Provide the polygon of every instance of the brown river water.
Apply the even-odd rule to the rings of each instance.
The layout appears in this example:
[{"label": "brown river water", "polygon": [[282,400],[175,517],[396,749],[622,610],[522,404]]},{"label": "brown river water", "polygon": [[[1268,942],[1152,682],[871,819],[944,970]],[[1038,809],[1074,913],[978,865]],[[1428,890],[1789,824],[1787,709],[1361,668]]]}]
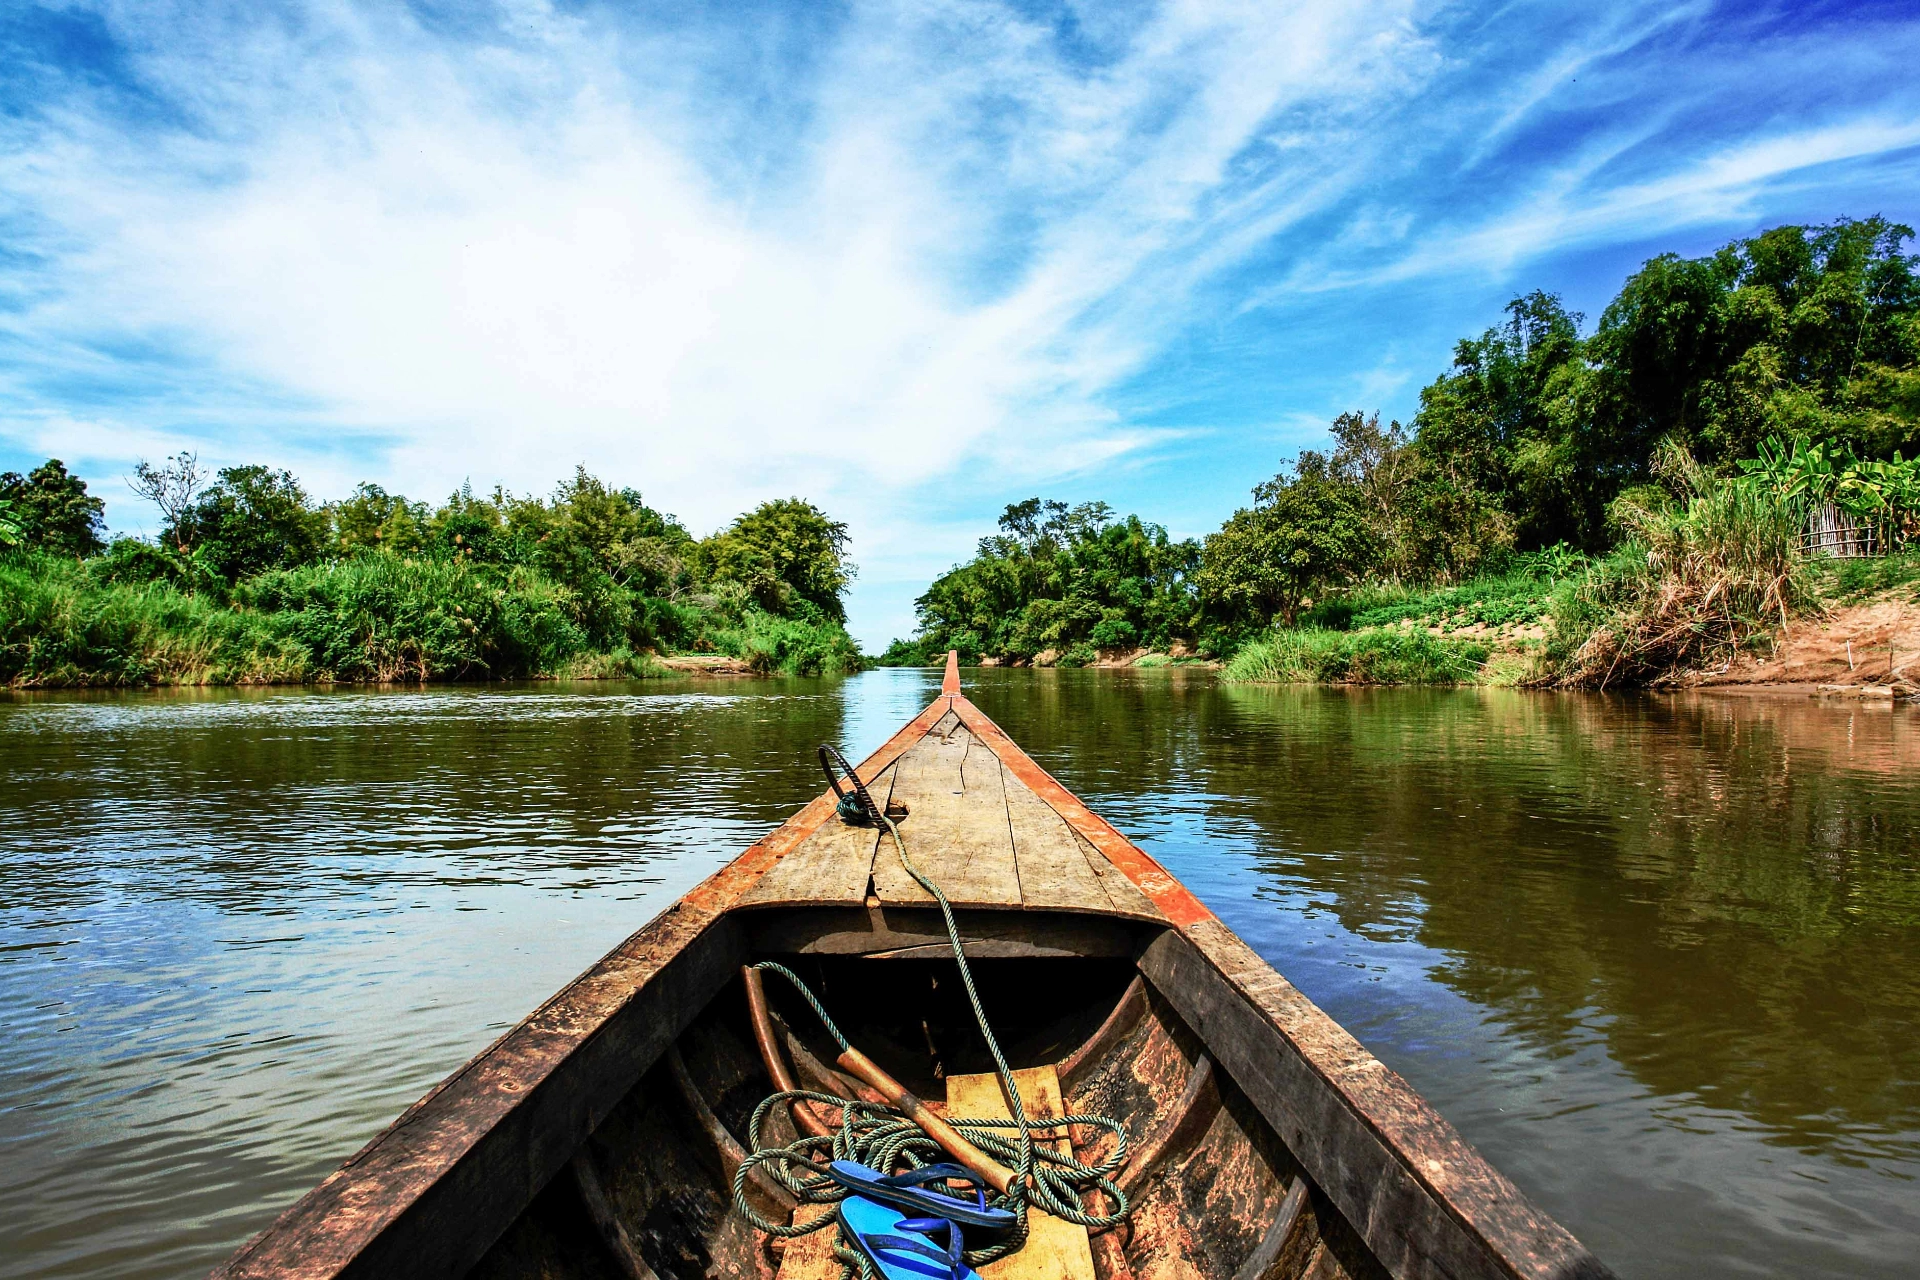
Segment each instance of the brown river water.
[{"label": "brown river water", "polygon": [[[1172,869],[1253,946],[1415,1086],[1525,1190],[1627,1277],[1915,1275],[1920,1225],[1920,711],[1821,703],[1802,697],[1560,695],[1480,690],[1340,690],[1225,687],[1201,671],[969,671],[969,693],[1043,764]],[[812,746],[838,740],[858,759],[932,697],[937,673],[884,670],[845,680],[551,684],[395,691],[258,690],[0,697],[0,1275],[177,1278],[202,1274],[446,1073],[820,788]]]}]

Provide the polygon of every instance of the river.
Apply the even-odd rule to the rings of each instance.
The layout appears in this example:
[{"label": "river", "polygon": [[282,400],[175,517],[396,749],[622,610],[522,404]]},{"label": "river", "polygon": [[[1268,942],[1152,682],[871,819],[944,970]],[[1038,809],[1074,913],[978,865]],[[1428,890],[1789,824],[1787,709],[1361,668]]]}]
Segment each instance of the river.
[{"label": "river", "polygon": [[[1198,671],[968,671],[969,693],[1047,768],[1162,861],[1263,955],[1416,1087],[1518,1184],[1626,1277],[1912,1275],[1920,1228],[1920,713],[1791,697],[1562,695],[1482,690],[1356,690],[1226,687]],[[394,691],[238,690],[10,696],[0,704],[0,1274],[180,1278],[202,1274],[432,1085],[626,935],[820,789],[811,747],[832,739],[863,755],[933,696],[936,672],[879,671],[844,680],[549,684]]]}]

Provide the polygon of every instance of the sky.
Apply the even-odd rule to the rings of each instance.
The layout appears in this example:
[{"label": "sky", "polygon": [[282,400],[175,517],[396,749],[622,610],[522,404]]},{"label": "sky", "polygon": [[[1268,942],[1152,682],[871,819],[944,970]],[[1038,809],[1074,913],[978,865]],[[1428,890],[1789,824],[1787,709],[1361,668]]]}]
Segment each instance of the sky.
[{"label": "sky", "polygon": [[60,457],[106,500],[112,529],[138,535],[157,524],[124,483],[136,461],[194,449],[205,464],[287,467],[321,500],[363,481],[436,502],[464,482],[543,494],[580,464],[707,533],[766,498],[802,495],[849,524],[858,570],[849,626],[870,650],[913,630],[913,599],[935,574],[966,558],[1006,504],[1031,496],[1104,501],[1188,536],[1205,535],[1345,409],[1407,419],[1459,339],[1490,326],[1514,294],[1546,288],[1594,321],[1627,273],[1658,252],[1698,254],[1767,226],[1877,214],[1920,225],[1920,9],[1907,5],[1161,3],[436,4],[29,4],[0,5],[0,469]]}]

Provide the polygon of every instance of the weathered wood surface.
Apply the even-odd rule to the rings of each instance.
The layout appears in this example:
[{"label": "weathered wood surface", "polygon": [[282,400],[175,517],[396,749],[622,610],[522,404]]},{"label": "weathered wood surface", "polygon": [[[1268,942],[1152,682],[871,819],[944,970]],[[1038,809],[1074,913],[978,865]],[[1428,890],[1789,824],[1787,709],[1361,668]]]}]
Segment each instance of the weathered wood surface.
[{"label": "weathered wood surface", "polygon": [[[804,1235],[789,1238],[782,1254],[777,1280],[840,1280],[842,1268],[834,1253],[834,1244],[838,1234],[837,1226],[830,1225]],[[802,1204],[790,1220],[794,1225],[834,1214],[833,1205]]]},{"label": "weathered wood surface", "polygon": [[[1020,906],[1021,887],[1007,815],[1007,803],[999,760],[965,729],[956,725],[949,735],[930,734],[900,759],[892,796],[910,807],[910,815],[901,830],[910,857],[956,907]],[[882,905],[932,904],[933,898],[907,873],[889,839],[883,842],[872,864],[872,882]]]},{"label": "weathered wood surface", "polygon": [[1566,1230],[1533,1206],[1411,1088],[1287,982],[1219,921],[1210,919],[1164,934],[1147,949],[1139,966],[1278,1133],[1312,1178],[1397,1280],[1521,1277],[1531,1280],[1598,1280],[1613,1274]]},{"label": "weathered wood surface", "polygon": [[[1162,914],[1131,880],[1007,767],[992,747],[964,725],[959,712],[946,709],[871,787],[877,799],[906,804],[911,812],[900,828],[910,856],[957,907],[1069,912],[1159,920]],[[863,901],[870,885],[882,905],[932,906],[932,897],[905,871],[886,833],[848,825],[830,817],[740,897],[740,906],[852,905]]]},{"label": "weathered wood surface", "polygon": [[[803,912],[746,912],[739,918],[755,951],[768,954],[860,955],[875,958],[918,958],[929,955],[951,955],[949,938],[937,907],[835,907]],[[1085,914],[1007,909],[974,909],[957,918],[967,956],[985,958],[1136,957],[1153,932],[1151,923],[1092,917]]]},{"label": "weathered wood surface", "polygon": [[1214,917],[1180,882],[1047,773],[962,694],[951,697],[952,709],[965,727],[1002,761],[1010,781],[1017,779],[1057,813],[1113,867],[1127,878],[1152,906],[1154,912],[1178,926]]},{"label": "weathered wood surface", "polygon": [[[883,833],[873,828],[853,826],[831,817],[786,855],[739,900],[742,907],[797,904],[856,905],[864,902],[876,847]],[[876,802],[884,806],[889,803],[898,765],[871,779],[863,779]]]},{"label": "weathered wood surface", "polygon": [[610,1203],[589,1144],[583,1143],[569,1163],[582,1204],[601,1239],[609,1258],[625,1280],[657,1280]]},{"label": "weathered wood surface", "polygon": [[[979,1268],[983,1280],[1096,1280],[1087,1228],[1031,1209],[1028,1216],[1029,1238],[1022,1250]],[[947,1109],[950,1116],[983,1119],[1009,1119],[1013,1117],[997,1074],[958,1074],[947,1078]],[[1013,1076],[1024,1109],[1033,1121],[1066,1115],[1059,1081],[1052,1065],[1014,1071]],[[1066,1155],[1072,1152],[1065,1134],[1049,1144]]]}]

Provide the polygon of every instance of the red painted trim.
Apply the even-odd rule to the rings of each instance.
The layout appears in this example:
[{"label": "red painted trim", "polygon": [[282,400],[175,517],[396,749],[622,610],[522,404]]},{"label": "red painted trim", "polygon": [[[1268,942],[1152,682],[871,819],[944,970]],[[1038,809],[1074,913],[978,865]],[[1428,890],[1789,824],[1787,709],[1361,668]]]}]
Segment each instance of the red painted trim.
[{"label": "red painted trim", "polygon": [[957,695],[961,691],[957,650],[948,650],[942,686],[942,693],[946,695]]},{"label": "red painted trim", "polygon": [[964,726],[986,743],[1011,773],[1049,804],[1065,821],[1098,849],[1123,874],[1175,925],[1183,927],[1216,917],[1180,881],[1088,807],[1036,763],[1002,730],[963,695],[955,695],[951,701]]}]

